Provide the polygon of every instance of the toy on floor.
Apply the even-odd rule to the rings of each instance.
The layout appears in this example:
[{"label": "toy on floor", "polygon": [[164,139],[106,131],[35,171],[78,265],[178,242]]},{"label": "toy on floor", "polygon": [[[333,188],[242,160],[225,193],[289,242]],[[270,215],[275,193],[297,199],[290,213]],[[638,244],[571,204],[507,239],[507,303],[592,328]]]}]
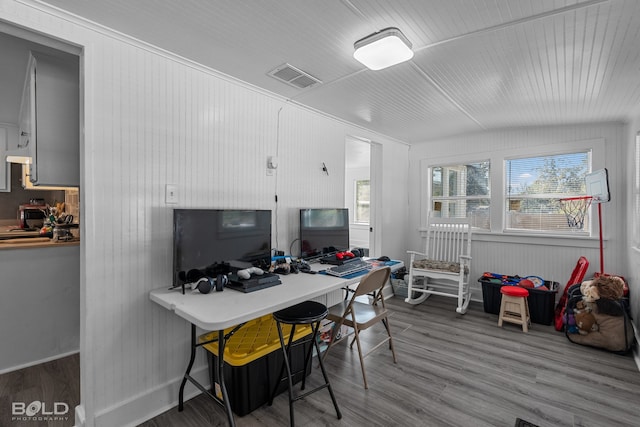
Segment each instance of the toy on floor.
[{"label": "toy on floor", "polygon": [[580,288],[586,302],[594,302],[601,299],[617,300],[623,297],[624,291],[624,281],[618,277],[614,276],[600,276],[595,279],[583,282]]},{"label": "toy on floor", "polygon": [[596,323],[596,319],[589,304],[583,300],[576,302],[574,310],[574,315],[575,327],[577,328],[577,332],[582,335],[586,335],[591,332],[597,331],[599,328],[598,324]]}]

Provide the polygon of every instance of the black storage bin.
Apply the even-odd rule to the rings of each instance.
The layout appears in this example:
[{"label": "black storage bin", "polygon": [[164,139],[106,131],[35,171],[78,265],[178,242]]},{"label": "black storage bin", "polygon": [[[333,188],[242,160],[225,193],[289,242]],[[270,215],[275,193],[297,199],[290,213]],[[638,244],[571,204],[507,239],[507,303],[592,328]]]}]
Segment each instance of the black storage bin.
[{"label": "black storage bin", "polygon": [[[544,281],[544,285],[550,290],[543,290],[535,288],[526,288],[529,292],[528,303],[531,318],[531,322],[546,325],[552,325],[554,318],[554,311],[556,295],[558,291],[559,283],[551,281]],[[505,285],[498,283],[493,283],[492,278],[482,277],[478,280],[482,286],[484,311],[493,314],[499,314],[501,302],[501,297],[500,288]]]},{"label": "black storage bin", "polygon": [[[270,314],[247,323],[232,336],[225,346],[224,380],[233,412],[239,416],[243,416],[267,403],[272,389],[279,380],[278,376],[283,362],[282,353],[275,322]],[[305,375],[309,375],[311,371],[311,360],[303,375],[304,357],[312,345],[310,339],[311,327],[307,325],[297,325],[292,348],[291,363],[294,384],[300,382]],[[220,395],[214,368],[218,362],[218,343],[216,341],[203,345],[207,352],[213,394]],[[217,331],[200,336],[200,342],[209,341],[217,337]],[[287,390],[287,381],[282,381],[278,387],[277,394]],[[285,341],[289,337],[290,325],[282,325]]]}]

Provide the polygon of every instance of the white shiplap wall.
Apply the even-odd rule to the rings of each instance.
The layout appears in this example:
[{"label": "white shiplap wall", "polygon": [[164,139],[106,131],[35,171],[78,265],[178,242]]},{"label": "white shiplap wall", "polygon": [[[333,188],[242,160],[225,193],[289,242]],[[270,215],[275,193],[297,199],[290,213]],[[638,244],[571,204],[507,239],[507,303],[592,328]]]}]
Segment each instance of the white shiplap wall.
[{"label": "white shiplap wall", "polygon": [[[167,284],[171,276],[171,207],[164,204],[164,187],[167,182],[178,186],[179,207],[236,207],[273,209],[277,214],[275,234],[279,248],[287,248],[294,231],[285,227],[296,222],[291,216],[297,206],[342,204],[343,146],[347,129],[344,125],[217,77],[205,70],[196,69],[125,44],[117,45],[107,39],[97,51],[104,53],[97,67],[102,74],[95,82],[114,82],[115,93],[110,90],[96,91],[97,109],[105,114],[95,125],[96,146],[90,163],[97,167],[87,174],[99,184],[94,188],[103,198],[99,205],[112,204],[115,209],[96,213],[96,223],[109,222],[119,231],[108,237],[97,231],[96,253],[104,269],[103,286],[89,302],[101,300],[100,308],[94,307],[100,318],[93,331],[106,340],[104,350],[93,355],[96,369],[95,394],[97,425],[112,425],[128,421],[130,417],[147,415],[127,402],[124,412],[118,407],[123,401],[123,390],[130,397],[166,388],[173,392],[188,361],[188,325],[148,300],[148,291]],[[266,156],[278,154],[280,165],[274,176],[266,176]],[[329,176],[321,175],[320,158],[335,169]],[[206,363],[201,353],[195,369],[202,373]]]},{"label": "white shiplap wall", "polygon": [[[628,184],[625,193],[627,202],[624,207],[625,214],[622,226],[625,230],[625,242],[624,246],[625,260],[628,267],[626,277],[630,290],[630,304],[635,326],[636,338],[640,343],[640,247],[633,233],[637,233],[640,228],[640,218],[637,214],[636,206],[639,202],[640,192],[640,182],[637,177],[640,169],[640,158],[636,146],[636,138],[640,131],[640,113],[636,112],[632,120],[628,125],[623,146],[626,159],[623,178]],[[640,356],[636,348],[636,362],[640,368]]]},{"label": "white shiplap wall", "polygon": [[[395,218],[407,218],[406,192],[398,192],[396,186],[407,188],[407,145],[300,107],[173,56],[34,2],[0,2],[4,20],[83,46],[85,138],[81,151],[82,244],[81,249],[81,405],[77,420],[89,426],[133,425],[169,408],[177,399],[177,389],[188,360],[189,325],[148,299],[149,290],[170,285],[172,256],[172,207],[236,207],[272,209],[276,217],[274,245],[286,251],[297,233],[297,207],[342,206],[344,198],[344,143],[349,134],[382,143],[387,154],[382,167],[393,182],[383,183],[383,198],[396,207]],[[385,239],[384,249],[391,257],[399,257],[404,249],[403,232]],[[178,205],[164,204],[165,184],[178,185]],[[274,176],[266,176],[266,158],[276,154],[281,162]],[[201,354],[193,371],[203,379],[206,374],[206,360]],[[322,172],[322,161],[329,167],[329,176]]]},{"label": "white shiplap wall", "polygon": [[[421,222],[420,209],[421,195],[426,194],[426,189],[420,186],[420,164],[437,162],[439,158],[451,159],[454,155],[465,161],[486,159],[499,153],[521,150],[535,150],[537,146],[542,154],[547,150],[562,150],[563,146],[581,141],[605,141],[604,158],[594,158],[594,169],[607,168],[609,172],[609,182],[612,198],[611,202],[603,205],[603,227],[605,242],[605,273],[627,274],[627,264],[625,260],[625,228],[622,221],[625,203],[624,140],[626,127],[620,123],[598,123],[591,124],[528,128],[520,128],[470,134],[413,145],[410,151],[411,192],[409,196],[410,204],[410,224],[417,227]],[[595,237],[587,241],[578,239],[534,238],[495,235],[489,236],[477,235],[472,244],[472,278],[478,278],[486,271],[506,274],[537,275],[559,283],[562,291],[579,257],[585,255],[590,262],[589,275],[600,271],[599,244],[596,231]],[[422,244],[417,234],[409,232],[408,240],[414,248],[420,248]],[[474,282],[474,299],[481,299],[481,288]],[[593,213],[597,223],[597,209],[593,208]]]}]

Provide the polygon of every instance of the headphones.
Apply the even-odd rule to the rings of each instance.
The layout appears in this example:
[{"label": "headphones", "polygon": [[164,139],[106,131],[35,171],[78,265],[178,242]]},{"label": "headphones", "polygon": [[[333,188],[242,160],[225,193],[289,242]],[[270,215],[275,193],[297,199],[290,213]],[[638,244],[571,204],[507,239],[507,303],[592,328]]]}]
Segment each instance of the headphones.
[{"label": "headphones", "polygon": [[229,282],[227,276],[220,274],[215,279],[207,277],[202,277],[195,282],[191,284],[192,289],[197,289],[200,293],[204,294],[208,294],[214,289],[218,292],[223,291],[225,286]]},{"label": "headphones", "polygon": [[197,290],[203,294],[208,294],[214,289],[218,292],[223,291],[225,286],[228,284],[228,277],[224,274],[218,274],[215,279],[207,276],[200,270],[196,269],[192,269],[187,272],[184,278],[185,284],[193,290]]}]

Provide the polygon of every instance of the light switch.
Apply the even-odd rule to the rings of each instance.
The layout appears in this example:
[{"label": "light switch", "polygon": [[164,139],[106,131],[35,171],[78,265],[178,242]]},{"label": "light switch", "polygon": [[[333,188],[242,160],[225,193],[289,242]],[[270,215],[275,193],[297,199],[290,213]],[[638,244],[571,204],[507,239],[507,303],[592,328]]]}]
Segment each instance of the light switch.
[{"label": "light switch", "polygon": [[278,158],[275,156],[269,156],[267,159],[267,167],[270,169],[277,169],[278,167]]},{"label": "light switch", "polygon": [[174,184],[166,184],[165,191],[165,203],[168,204],[177,204],[178,202],[178,186]]},{"label": "light switch", "polygon": [[274,174],[274,170],[277,169],[278,165],[278,158],[274,156],[271,156],[267,157],[267,164],[266,175],[269,176],[273,176]]}]

